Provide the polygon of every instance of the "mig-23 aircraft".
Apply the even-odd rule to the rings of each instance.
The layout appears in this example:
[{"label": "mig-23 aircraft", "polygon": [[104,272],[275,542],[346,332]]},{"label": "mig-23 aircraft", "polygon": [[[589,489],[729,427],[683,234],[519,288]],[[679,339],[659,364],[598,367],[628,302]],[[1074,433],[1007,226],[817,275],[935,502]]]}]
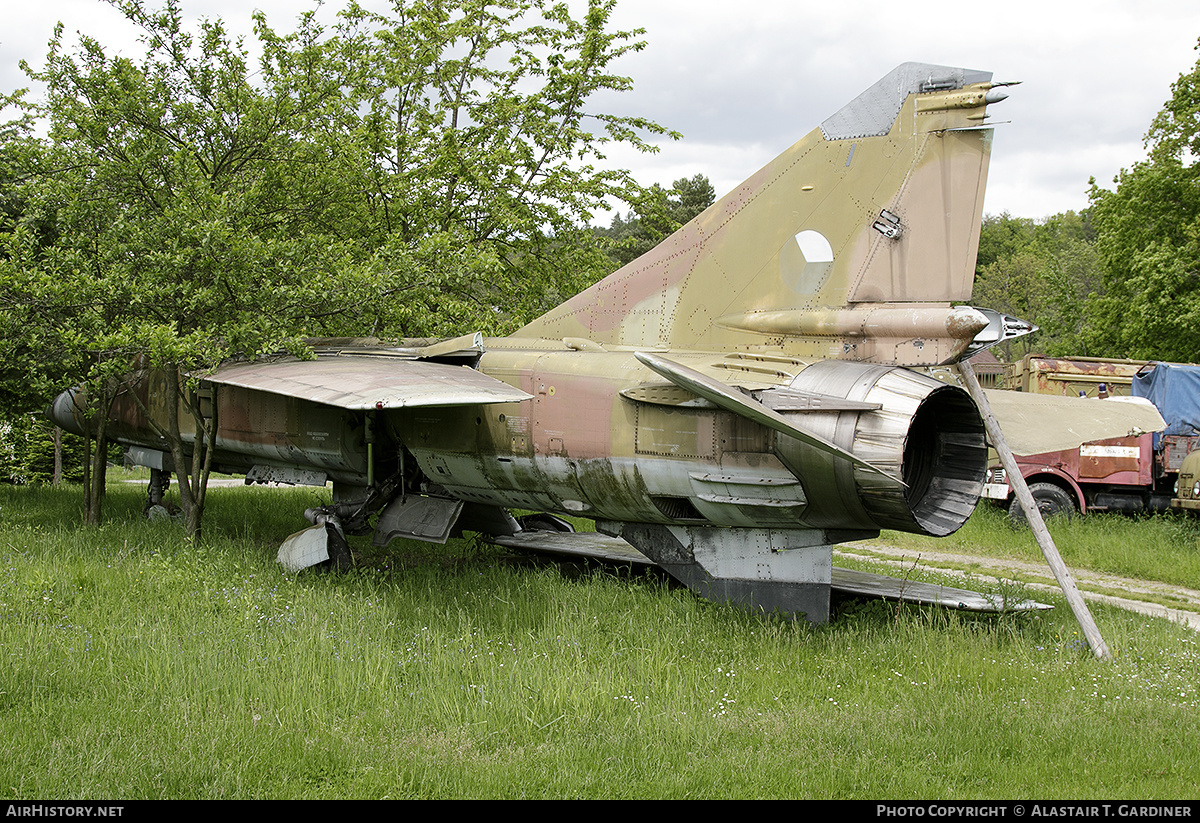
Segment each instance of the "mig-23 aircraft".
[{"label": "mig-23 aircraft", "polygon": [[[231,363],[199,378],[217,434],[213,470],[246,475],[247,482],[332,483],[333,504],[305,513],[314,527],[288,539],[279,556],[294,568],[346,552],[343,532],[374,535],[377,546],[399,537],[444,542],[453,531],[472,530],[508,546],[553,543],[554,532],[523,527],[511,511],[546,512],[532,521],[553,527],[562,515],[593,519],[601,541],[621,539],[703,597],[827,620],[834,543],[876,536],[882,528],[944,537],[960,527],[978,503],[988,459],[984,422],[969,393],[928,373],[1033,327],[989,311],[958,304],[970,300],[992,136],[986,108],[1007,96],[986,72],[912,63],[899,66],[657,247],[508,337],[493,339],[474,334],[426,346],[333,340],[315,345],[316,359],[279,358]],[[172,470],[170,454],[135,402],[120,397],[106,431],[154,470]],[[153,374],[135,389],[151,415],[166,417]],[[57,400],[52,416],[64,427],[81,433],[70,391]],[[1103,436],[1125,435],[1131,426],[1121,420]]]}]

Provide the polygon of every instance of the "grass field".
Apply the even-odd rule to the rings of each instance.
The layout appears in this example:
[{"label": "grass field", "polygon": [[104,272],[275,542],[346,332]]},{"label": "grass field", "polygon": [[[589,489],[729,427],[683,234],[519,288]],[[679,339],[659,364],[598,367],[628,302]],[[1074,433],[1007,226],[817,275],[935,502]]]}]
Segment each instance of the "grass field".
[{"label": "grass field", "polygon": [[[1061,598],[1050,613],[977,617],[874,601],[841,601],[829,626],[813,627],[703,602],[655,575],[518,560],[462,540],[443,547],[409,542],[380,553],[358,543],[360,566],[350,574],[283,573],[273,560],[280,539],[307,524],[299,516],[315,492],[214,488],[202,545],[188,543],[174,524],[142,521],[142,489],[113,482],[103,528],[79,526],[80,490],[0,486],[0,795],[9,798],[652,798],[1195,798],[1200,781],[1200,657],[1196,634],[1167,622],[1100,607],[1094,613],[1115,659],[1094,660]],[[1059,539],[1067,562],[1196,583],[1197,538],[1190,524],[1170,519],[1070,524]],[[962,532],[938,545],[1026,557],[1025,537],[983,511]]]},{"label": "grass field", "polygon": [[[1053,521],[1051,529],[1055,543],[1068,566],[1141,579],[1153,580],[1200,589],[1200,519],[1177,513],[1137,516],[1104,513]],[[915,550],[950,551],[1043,562],[1044,558],[1029,528],[1012,528],[1003,509],[982,503],[963,528],[947,538],[937,539],[886,531],[881,538],[887,542]]]}]

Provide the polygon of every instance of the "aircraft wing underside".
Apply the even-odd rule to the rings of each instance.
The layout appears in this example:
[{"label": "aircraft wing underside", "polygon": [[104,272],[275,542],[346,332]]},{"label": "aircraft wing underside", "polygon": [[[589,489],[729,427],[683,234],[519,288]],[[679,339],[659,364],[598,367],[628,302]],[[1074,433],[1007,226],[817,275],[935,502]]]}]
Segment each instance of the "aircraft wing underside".
[{"label": "aircraft wing underside", "polygon": [[293,359],[240,363],[224,367],[205,377],[208,382],[267,392],[345,409],[356,410],[517,402],[531,398],[527,393],[469,367],[406,358],[346,355],[308,360]]}]

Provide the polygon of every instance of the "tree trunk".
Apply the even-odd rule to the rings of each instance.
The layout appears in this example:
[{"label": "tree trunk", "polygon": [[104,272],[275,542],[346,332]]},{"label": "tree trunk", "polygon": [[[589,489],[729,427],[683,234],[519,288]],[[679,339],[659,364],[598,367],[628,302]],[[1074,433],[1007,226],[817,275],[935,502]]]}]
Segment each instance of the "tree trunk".
[{"label": "tree trunk", "polygon": [[62,483],[63,469],[62,432],[61,427],[55,426],[53,431],[54,453],[54,457],[52,479],[52,485],[56,487]]},{"label": "tree trunk", "polygon": [[91,468],[86,496],[86,507],[85,522],[90,526],[101,526],[103,505],[106,489],[107,444],[101,435],[95,442],[95,449],[91,457]]},{"label": "tree trunk", "polygon": [[187,398],[195,433],[190,464],[185,458],[179,407],[186,396],[179,382],[180,376],[178,367],[172,365],[165,368],[167,382],[167,438],[169,442],[175,467],[181,507],[183,511],[185,529],[189,537],[196,542],[200,540],[208,477],[210,472],[212,449],[215,439],[215,426],[205,424],[198,401],[193,402],[195,398]]},{"label": "tree trunk", "polygon": [[98,408],[95,412],[97,422],[94,440],[90,431],[85,436],[85,461],[84,472],[85,494],[85,509],[84,520],[87,525],[98,526],[102,523],[103,502],[106,489],[106,467],[107,459],[106,428],[113,397],[107,392],[101,392]]}]

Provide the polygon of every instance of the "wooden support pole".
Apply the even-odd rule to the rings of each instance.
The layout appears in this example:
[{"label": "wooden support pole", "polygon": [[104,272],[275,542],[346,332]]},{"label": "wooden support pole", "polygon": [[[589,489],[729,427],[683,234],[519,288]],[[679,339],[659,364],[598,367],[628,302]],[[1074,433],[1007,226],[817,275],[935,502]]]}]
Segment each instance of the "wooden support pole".
[{"label": "wooden support pole", "polygon": [[975,401],[983,417],[989,439],[999,455],[1008,480],[1024,511],[1038,543],[1084,634],[1095,657],[1102,659],[1111,659],[1111,655],[1070,573],[1062,559],[1047,529],[1038,507],[1031,494],[997,421],[968,361],[964,359],[958,365],[969,393]]}]

